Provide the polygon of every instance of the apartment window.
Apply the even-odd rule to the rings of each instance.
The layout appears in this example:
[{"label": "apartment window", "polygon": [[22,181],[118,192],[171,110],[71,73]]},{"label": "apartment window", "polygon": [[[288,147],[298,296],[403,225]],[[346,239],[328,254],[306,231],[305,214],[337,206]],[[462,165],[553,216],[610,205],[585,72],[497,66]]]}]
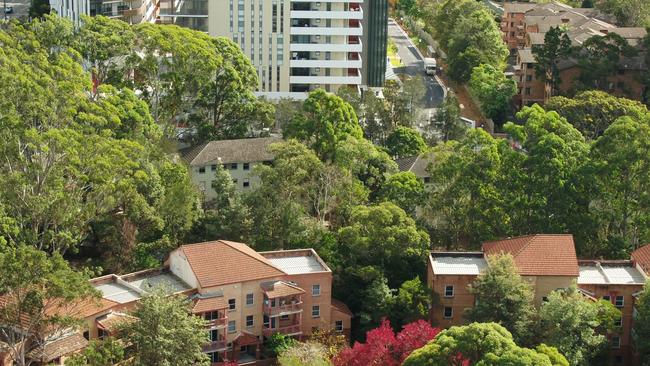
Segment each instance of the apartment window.
[{"label": "apartment window", "polygon": [[618,317],[615,322],[615,326],[618,327],[622,327],[622,317]]},{"label": "apartment window", "polygon": [[343,322],[342,320],[339,320],[335,321],[335,331],[338,332],[342,332],[343,330]]},{"label": "apartment window", "polygon": [[232,170],[236,170],[238,167],[238,163],[233,163],[231,164],[230,165],[230,169]]},{"label": "apartment window", "polygon": [[284,1],[281,0],[280,3],[280,32],[283,32],[284,28]]},{"label": "apartment window", "polygon": [[454,295],[454,286],[452,285],[447,285],[446,284],[445,289],[444,297],[448,297],[447,298],[455,296]]},{"label": "apartment window", "polygon": [[234,179],[232,180],[234,185],[237,185],[238,183],[238,179]]},{"label": "apartment window", "polygon": [[253,315],[250,315],[246,316],[246,327],[250,327],[249,328],[254,326],[254,317]]},{"label": "apartment window", "polygon": [[312,286],[312,296],[320,296],[321,292],[321,289],[319,284],[315,284],[313,285]]},{"label": "apartment window", "polygon": [[532,75],[526,75],[526,81],[528,82],[532,81]]},{"label": "apartment window", "polygon": [[99,328],[98,329],[98,337],[101,341],[102,340],[110,335],[109,334],[106,330]]},{"label": "apartment window", "polygon": [[620,347],[620,337],[618,336],[613,336],[611,340],[611,347],[615,349],[621,348]]},{"label": "apartment window", "polygon": [[230,0],[229,7],[229,12],[230,28],[230,32],[233,32],[234,25],[233,18],[233,0]]},{"label": "apartment window", "polygon": [[210,321],[208,320],[213,320],[218,319],[218,312],[216,311],[212,311],[204,313],[204,319]]},{"label": "apartment window", "polygon": [[252,293],[250,293],[246,295],[246,305],[248,306],[252,306],[254,303],[254,294]]},{"label": "apartment window", "polygon": [[229,311],[235,311],[236,309],[236,299],[229,299],[228,301],[229,307]]},{"label": "apartment window", "polygon": [[228,333],[235,333],[236,331],[236,321],[234,320],[232,320],[228,322]]},{"label": "apartment window", "polygon": [[213,171],[213,172],[217,170],[217,166],[218,165],[215,164],[211,165],[211,171]]},{"label": "apartment window", "polygon": [[320,316],[320,309],[319,305],[315,305],[313,306],[312,307],[312,318],[319,318]]},{"label": "apartment window", "polygon": [[199,173],[202,174],[206,172],[206,168],[204,167],[200,167],[198,170]]},{"label": "apartment window", "polygon": [[239,32],[244,32],[244,0],[238,0],[238,28]]},{"label": "apartment window", "polygon": [[277,0],[274,0],[272,4],[272,31],[273,33],[277,32],[277,25],[278,7]]},{"label": "apartment window", "polygon": [[616,296],[615,301],[615,306],[618,307],[623,307],[624,305],[624,296]]},{"label": "apartment window", "polygon": [[248,188],[250,185],[250,180],[248,178],[244,178],[243,181],[243,186],[244,188]]},{"label": "apartment window", "polygon": [[531,89],[532,88],[528,87],[526,88],[525,89],[525,95],[530,95],[531,93]]},{"label": "apartment window", "polygon": [[250,170],[250,164],[248,163],[243,163],[243,170]]},{"label": "apartment window", "polygon": [[602,297],[603,300],[611,302],[611,297],[612,296],[606,295]]},{"label": "apartment window", "polygon": [[451,319],[453,316],[453,308],[451,307],[444,307],[443,313],[443,317],[446,319]]}]

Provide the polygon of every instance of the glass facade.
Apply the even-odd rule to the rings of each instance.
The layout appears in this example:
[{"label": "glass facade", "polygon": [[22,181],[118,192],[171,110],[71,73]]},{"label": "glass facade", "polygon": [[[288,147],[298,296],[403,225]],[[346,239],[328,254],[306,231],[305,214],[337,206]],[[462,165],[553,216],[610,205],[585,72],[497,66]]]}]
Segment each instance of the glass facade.
[{"label": "glass facade", "polygon": [[367,51],[365,55],[367,65],[366,69],[367,79],[367,85],[371,87],[379,87],[383,86],[385,81],[387,49],[388,17],[388,0],[373,0],[367,2],[366,16],[364,20],[364,24],[366,35],[366,47]]}]

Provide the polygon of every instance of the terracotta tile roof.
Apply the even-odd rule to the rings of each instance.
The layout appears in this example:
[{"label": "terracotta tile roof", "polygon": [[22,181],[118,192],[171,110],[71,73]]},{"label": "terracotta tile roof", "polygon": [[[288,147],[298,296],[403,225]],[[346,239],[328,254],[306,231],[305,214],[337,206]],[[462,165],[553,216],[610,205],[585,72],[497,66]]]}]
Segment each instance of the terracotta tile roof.
[{"label": "terracotta tile roof", "polygon": [[483,251],[486,255],[490,255],[502,253],[508,253],[512,255],[521,275],[546,276],[573,276],[577,277],[579,274],[579,269],[572,235],[568,234],[539,234],[483,243]]},{"label": "terracotta tile roof", "polygon": [[126,314],[120,313],[111,313],[107,315],[107,316],[97,320],[97,325],[101,328],[105,330],[110,331],[114,330],[118,324],[125,323],[129,323],[134,322],[137,318]]},{"label": "terracotta tile roof", "polygon": [[242,331],[233,341],[233,343],[235,343],[239,346],[241,346],[252,345],[261,343],[259,339],[253,334],[249,333],[245,331]]},{"label": "terracotta tile roof", "polygon": [[306,292],[299,287],[283,281],[278,281],[271,283],[266,283],[262,284],[262,289],[268,298],[275,298],[296,295],[304,294]]},{"label": "terracotta tile roof", "polygon": [[68,355],[81,350],[88,345],[88,341],[80,333],[76,333],[69,336],[55,340],[46,344],[42,347],[32,350],[27,354],[30,359],[38,361],[42,363],[46,363],[62,356]]},{"label": "terracotta tile roof", "polygon": [[641,247],[632,252],[631,257],[634,262],[640,266],[642,270],[647,274],[645,275],[650,275],[650,244]]},{"label": "terracotta tile roof", "polygon": [[353,314],[346,304],[336,299],[332,298],[331,300],[331,304],[332,310],[336,310],[337,311],[348,315],[353,316]]},{"label": "terracotta tile roof", "polygon": [[222,296],[215,296],[208,298],[199,298],[195,300],[192,309],[192,313],[196,314],[221,309],[226,309],[229,305],[227,300]]},{"label": "terracotta tile roof", "polygon": [[283,276],[287,274],[271,264],[266,258],[256,252],[245,244],[221,240],[209,242],[185,245],[179,248],[185,255],[201,287],[204,288],[249,281]]}]

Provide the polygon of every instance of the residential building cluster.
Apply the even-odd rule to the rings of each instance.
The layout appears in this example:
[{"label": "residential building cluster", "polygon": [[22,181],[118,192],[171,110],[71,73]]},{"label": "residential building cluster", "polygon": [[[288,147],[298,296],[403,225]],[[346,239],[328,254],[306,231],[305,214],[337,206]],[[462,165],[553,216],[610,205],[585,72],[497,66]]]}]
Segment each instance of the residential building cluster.
[{"label": "residential building cluster", "polygon": [[[140,299],[155,288],[161,288],[171,295],[183,296],[191,301],[191,312],[205,319],[210,341],[204,345],[203,351],[209,355],[213,365],[219,365],[226,360],[233,360],[250,365],[267,365],[262,350],[263,341],[275,333],[304,338],[316,330],[330,330],[349,336],[352,314],[345,304],[332,298],[332,272],[314,250],[309,249],[263,252],[256,252],[245,244],[221,240],[217,241],[184,245],[170,253],[162,268],[121,275],[112,274],[92,279],[91,284],[103,294],[101,301],[84,301],[64,310],[84,319],[85,326],[79,331],[74,330],[45,336],[45,344],[30,352],[29,359],[37,365],[64,365],[66,358],[86,347],[91,339],[101,339],[113,335],[117,324],[135,320],[127,313],[135,307]],[[10,358],[0,350],[0,366],[11,366]]]},{"label": "residential building cluster", "polygon": [[[611,33],[618,34],[632,46],[641,51],[640,55],[632,57],[622,57],[617,73],[608,79],[607,90],[613,94],[635,100],[642,100],[645,91],[641,76],[648,70],[640,43],[647,33],[646,29],[641,27],[619,27],[613,24],[611,18],[592,8],[573,8],[563,3],[555,2],[541,4],[524,2],[504,3],[504,12],[501,22],[503,38],[515,60],[512,72],[518,87],[514,100],[517,105],[523,106],[546,102],[553,94],[552,87],[536,75],[535,68],[536,60],[532,50],[533,46],[544,45],[545,35],[553,26],[565,29],[573,46],[580,46],[589,38],[595,36],[604,36]],[[559,89],[563,94],[572,90],[576,79],[580,76],[581,70],[576,59],[569,57],[559,62],[560,81]]]},{"label": "residential building cluster", "polygon": [[621,311],[622,317],[618,320],[619,332],[608,334],[610,365],[632,365],[635,361],[632,346],[632,329],[635,311],[635,302],[642,290],[645,282],[650,274],[650,244],[633,251],[630,260],[581,260],[577,258],[572,234],[559,235],[538,234],[483,243],[481,252],[431,252],[428,262],[427,282],[438,300],[430,311],[430,320],[435,324],[445,327],[460,325],[466,322],[464,315],[465,311],[473,307],[476,300],[469,287],[474,280],[489,266],[488,257],[499,254],[511,254],[519,273],[523,279],[530,283],[534,291],[534,304],[537,308],[543,303],[550,292],[559,289],[565,289],[575,284],[584,295],[592,300],[603,299],[611,302]]}]

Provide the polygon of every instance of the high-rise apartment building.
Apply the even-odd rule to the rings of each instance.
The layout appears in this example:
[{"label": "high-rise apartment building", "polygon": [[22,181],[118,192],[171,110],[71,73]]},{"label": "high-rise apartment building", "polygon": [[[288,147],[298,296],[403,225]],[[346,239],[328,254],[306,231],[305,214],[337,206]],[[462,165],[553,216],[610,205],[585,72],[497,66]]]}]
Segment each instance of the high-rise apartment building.
[{"label": "high-rise apartment building", "polygon": [[94,16],[99,15],[122,20],[130,24],[137,24],[147,22],[153,23],[157,20],[160,0],[50,0],[51,9],[59,15],[72,20],[73,22],[78,23],[82,15]]},{"label": "high-rise apartment building", "polygon": [[363,86],[382,86],[386,67],[387,17],[387,0],[227,0],[208,2],[204,0],[183,1],[171,0],[161,0],[160,22],[176,24],[207,32],[212,36],[225,36],[238,44],[257,70],[259,82],[258,93],[271,98],[287,97],[302,98],[306,92],[319,88],[334,92],[344,85],[359,88]]}]

